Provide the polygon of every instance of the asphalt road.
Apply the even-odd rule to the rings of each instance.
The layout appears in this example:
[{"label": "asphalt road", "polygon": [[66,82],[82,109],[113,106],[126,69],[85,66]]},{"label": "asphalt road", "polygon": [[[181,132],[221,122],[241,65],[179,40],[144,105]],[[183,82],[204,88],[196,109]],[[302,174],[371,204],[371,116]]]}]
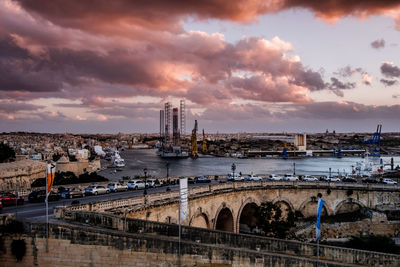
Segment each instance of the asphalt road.
[{"label": "asphalt road", "polygon": [[[90,196],[83,197],[71,199],[60,199],[59,201],[55,201],[49,202],[49,220],[53,219],[53,211],[54,207],[59,206],[67,206],[71,205],[72,201],[77,200],[82,204],[85,203],[116,199],[134,196],[143,195],[143,189],[141,190],[137,190],[121,192],[105,194],[104,195]],[[29,203],[27,200],[23,205],[4,207],[1,213],[6,214],[4,213],[16,214],[17,218],[21,218],[36,221],[46,221],[46,207],[44,202],[38,203]],[[152,194],[166,191],[167,186],[160,187],[147,189],[147,194]],[[173,185],[168,187],[172,190],[178,190],[179,185]],[[192,186],[200,186],[200,184],[196,185],[189,185]]]}]

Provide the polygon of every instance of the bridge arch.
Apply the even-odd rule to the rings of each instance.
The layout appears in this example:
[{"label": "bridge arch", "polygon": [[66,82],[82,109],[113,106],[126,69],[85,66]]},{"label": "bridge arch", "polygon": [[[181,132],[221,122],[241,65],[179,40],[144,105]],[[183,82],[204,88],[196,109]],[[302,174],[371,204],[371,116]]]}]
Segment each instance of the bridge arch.
[{"label": "bridge arch", "polygon": [[230,206],[224,202],[223,202],[218,209],[214,218],[214,229],[217,230],[227,231],[234,232],[235,228],[234,212]]},{"label": "bridge arch", "polygon": [[276,197],[272,202],[273,204],[281,206],[280,207],[282,212],[282,216],[286,221],[287,216],[289,212],[295,212],[295,210],[291,202],[285,198],[280,197]]},{"label": "bridge arch", "polygon": [[208,215],[207,211],[202,211],[201,207],[200,209],[199,207],[191,218],[189,222],[189,226],[203,228],[210,229],[210,219],[209,221],[210,216]]},{"label": "bridge arch", "polygon": [[351,212],[358,210],[362,208],[365,208],[365,205],[361,202],[360,201],[353,198],[349,198],[342,201],[337,204],[334,210],[334,215],[342,213]]},{"label": "bridge arch", "polygon": [[[316,217],[317,213],[317,209],[318,201],[317,201],[313,199],[309,199],[307,200],[306,200],[300,205],[299,210],[303,215],[305,218],[310,217]],[[326,215],[327,216],[332,215],[332,211],[329,208],[326,201],[324,201],[322,212],[322,216]]]},{"label": "bridge arch", "polygon": [[251,232],[252,228],[254,228],[256,224],[256,220],[255,213],[257,208],[261,205],[260,201],[250,197],[248,197],[242,204],[238,212],[236,222],[236,232],[238,233],[242,232],[243,233],[247,233]]}]

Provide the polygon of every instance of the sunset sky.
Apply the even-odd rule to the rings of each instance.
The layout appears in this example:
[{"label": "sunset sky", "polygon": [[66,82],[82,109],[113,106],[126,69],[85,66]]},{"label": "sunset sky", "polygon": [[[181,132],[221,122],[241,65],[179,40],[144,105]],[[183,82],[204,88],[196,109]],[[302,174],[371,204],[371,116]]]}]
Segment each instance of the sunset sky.
[{"label": "sunset sky", "polygon": [[185,99],[187,107],[187,133],[192,129],[194,119],[199,120],[199,128],[211,133],[220,132],[323,132],[327,129],[339,132],[374,131],[378,122],[383,124],[382,131],[400,131],[400,1],[396,0],[325,0],[228,0],[171,0],[111,0],[0,0],[0,131],[72,132],[76,133],[159,132],[159,111],[167,100],[178,106],[180,99]]}]

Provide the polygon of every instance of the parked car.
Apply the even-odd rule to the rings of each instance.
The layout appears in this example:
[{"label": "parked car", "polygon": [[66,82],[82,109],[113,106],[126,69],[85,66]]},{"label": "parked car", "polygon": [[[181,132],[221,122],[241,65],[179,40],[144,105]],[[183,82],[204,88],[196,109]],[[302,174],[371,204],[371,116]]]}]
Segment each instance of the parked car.
[{"label": "parked car", "polygon": [[2,205],[5,206],[19,205],[23,205],[24,203],[24,198],[23,196],[19,196],[17,197],[14,193],[8,192],[0,192],[0,200],[2,201]]},{"label": "parked car", "polygon": [[271,181],[279,181],[283,180],[283,177],[275,174],[271,174],[267,179]]},{"label": "parked car", "polygon": [[397,182],[391,179],[387,178],[383,178],[382,181],[382,183],[386,184],[395,185],[397,184]]},{"label": "parked car", "polygon": [[116,182],[111,182],[113,183],[109,183],[108,186],[107,186],[110,191],[110,192],[127,191],[128,189],[127,185],[124,185],[120,183]]},{"label": "parked car", "polygon": [[331,176],[333,177],[329,177],[328,180],[330,182],[341,182],[341,179],[340,178],[336,176]]},{"label": "parked car", "polygon": [[228,174],[227,179],[227,181],[244,181],[244,177],[242,177],[239,173],[235,173],[233,176],[233,173],[229,173],[231,174]]},{"label": "parked car", "polygon": [[318,178],[315,177],[310,175],[304,175],[302,178],[303,181],[311,182],[315,182],[319,181]]},{"label": "parked car", "polygon": [[2,202],[0,199],[0,211],[1,211],[3,207]]},{"label": "parked car", "polygon": [[298,177],[295,176],[290,174],[286,174],[283,178],[284,181],[299,181]]},{"label": "parked car", "polygon": [[64,188],[61,192],[61,197],[63,198],[67,198],[71,199],[75,197],[83,197],[85,196],[85,192],[81,189],[77,187],[66,187],[68,188]]},{"label": "parked car", "polygon": [[131,190],[143,189],[146,188],[145,182],[141,180],[132,180],[127,183],[127,186],[130,191]]},{"label": "parked car", "polygon": [[342,179],[342,182],[349,183],[357,183],[357,179],[356,179],[352,177],[347,177],[349,176],[345,177]]},{"label": "parked car", "polygon": [[262,177],[255,175],[251,174],[247,176],[246,180],[249,181],[258,181],[262,180]]},{"label": "parked car", "polygon": [[[36,191],[32,191],[28,196],[28,201],[31,202],[44,202],[46,198],[46,191],[44,190],[34,190]],[[48,201],[56,201],[60,200],[61,196],[61,194],[53,191],[50,191],[48,198]]]},{"label": "parked car", "polygon": [[362,179],[362,183],[370,183],[375,184],[373,183],[378,183],[378,180],[376,178],[372,177],[367,177]]},{"label": "parked car", "polygon": [[212,181],[207,177],[203,176],[199,176],[194,178],[194,183],[209,183]]},{"label": "parked car", "polygon": [[91,195],[106,194],[110,193],[110,190],[104,186],[100,185],[89,185],[85,190],[85,195]]}]

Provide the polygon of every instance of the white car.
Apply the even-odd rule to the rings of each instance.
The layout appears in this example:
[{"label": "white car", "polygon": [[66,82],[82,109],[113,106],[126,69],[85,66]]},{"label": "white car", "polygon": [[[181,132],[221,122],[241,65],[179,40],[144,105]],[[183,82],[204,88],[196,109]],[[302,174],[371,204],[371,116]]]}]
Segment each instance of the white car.
[{"label": "white car", "polygon": [[243,178],[240,174],[236,173],[233,175],[231,172],[229,175],[228,173],[227,180],[228,181],[244,181],[244,176]]},{"label": "white car", "polygon": [[283,178],[284,181],[299,181],[298,177],[297,177],[293,175],[286,174]]},{"label": "white car", "polygon": [[127,186],[129,190],[145,189],[146,187],[146,185],[144,181],[140,180],[132,180],[127,183]]},{"label": "white car", "polygon": [[268,180],[275,181],[279,181],[283,180],[283,177],[275,174],[271,174],[270,176],[269,174]]},{"label": "white car", "polygon": [[341,182],[341,179],[338,177],[329,177],[328,176],[327,181],[332,182]]},{"label": "white car", "polygon": [[383,178],[382,181],[382,183],[386,184],[395,185],[397,184],[397,182],[391,179],[387,178]]},{"label": "white car", "polygon": [[124,185],[120,183],[114,182],[110,183],[109,183],[107,187],[108,187],[108,189],[112,192],[124,191],[128,190],[128,189],[127,185]]},{"label": "white car", "polygon": [[318,178],[315,177],[310,175],[304,175],[302,178],[303,181],[307,181],[314,182],[318,181]]},{"label": "white car", "polygon": [[248,181],[261,181],[262,179],[262,177],[256,175],[250,174],[252,175],[248,175],[246,179]]}]

